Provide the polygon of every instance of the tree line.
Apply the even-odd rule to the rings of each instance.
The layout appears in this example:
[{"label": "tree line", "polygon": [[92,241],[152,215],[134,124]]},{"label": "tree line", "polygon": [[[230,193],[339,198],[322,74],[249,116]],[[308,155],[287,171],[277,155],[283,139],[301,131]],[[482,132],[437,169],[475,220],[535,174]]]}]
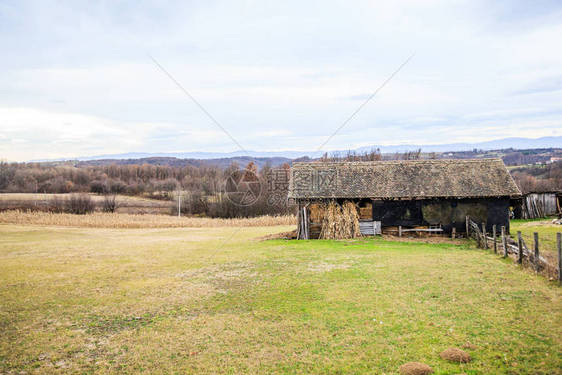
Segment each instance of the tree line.
[{"label": "tree line", "polygon": [[514,179],[523,193],[538,192],[543,192],[562,191],[562,162],[556,162],[544,165],[545,166],[525,167],[514,168],[510,171]]},{"label": "tree line", "polygon": [[[43,163],[12,163],[0,162],[0,193],[94,193],[110,196],[120,194],[175,201],[179,200],[182,213],[215,217],[247,217],[268,214],[285,214],[293,212],[286,199],[288,185],[289,165],[285,164],[280,169],[285,177],[286,183],[276,184],[274,190],[270,189],[273,169],[268,164],[259,169],[252,161],[242,168],[234,162],[226,170],[213,166],[185,166],[179,167],[155,165],[107,165],[78,167],[70,163],[55,164]],[[225,195],[225,183],[232,177],[240,176],[241,171],[250,171],[259,181],[260,190],[257,198],[249,204],[241,204]],[[61,206],[60,202],[53,202],[53,211],[59,211]],[[171,204],[172,214],[177,212],[177,204]],[[70,207],[69,201],[62,207]]]},{"label": "tree line", "polygon": [[[227,169],[211,165],[193,166],[179,166],[144,164],[76,165],[72,163],[14,163],[0,162],[0,192],[9,193],[91,193],[107,195],[121,194],[135,196],[142,196],[173,201],[180,200],[180,209],[187,214],[217,217],[244,217],[265,214],[284,214],[294,210],[287,205],[286,192],[288,187],[289,165],[285,164],[280,168],[272,168],[267,164],[258,169],[253,161],[242,167],[233,162]],[[512,168],[511,173],[523,193],[538,191],[562,191],[562,162],[557,162],[541,166]],[[259,179],[262,189],[257,200],[248,205],[241,205],[231,201],[224,193],[225,184],[230,177],[241,171],[250,171]],[[436,158],[441,155],[429,154],[422,154],[420,150],[401,154],[384,155],[378,150],[361,153],[350,152],[333,155],[325,155],[317,161],[373,161],[395,159],[408,160],[424,158]],[[284,170],[284,181],[271,181],[272,176],[280,177],[272,171]],[[177,205],[174,203],[172,210],[177,211]]]},{"label": "tree line", "polygon": [[12,163],[0,162],[0,192],[53,193],[89,192],[98,193],[113,193],[133,195],[147,195],[154,194],[156,198],[161,193],[165,193],[179,189],[196,190],[209,194],[217,190],[222,179],[224,171],[216,167],[177,167],[153,165],[110,165],[77,167],[69,163],[59,164],[35,163]]}]

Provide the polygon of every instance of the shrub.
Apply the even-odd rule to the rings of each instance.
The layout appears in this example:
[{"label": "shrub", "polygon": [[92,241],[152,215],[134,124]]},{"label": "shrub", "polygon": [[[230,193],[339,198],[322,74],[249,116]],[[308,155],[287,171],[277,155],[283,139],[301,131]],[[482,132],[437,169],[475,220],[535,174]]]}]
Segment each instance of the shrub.
[{"label": "shrub", "polygon": [[89,195],[85,194],[72,194],[70,198],[66,202],[66,208],[67,212],[75,214],[85,214],[93,212],[95,209],[95,205],[93,201]]},{"label": "shrub", "polygon": [[109,183],[109,192],[113,193],[114,194],[123,193],[125,190],[127,186],[125,183],[119,180],[110,180]]},{"label": "shrub", "polygon": [[90,182],[90,190],[92,193],[101,194],[105,193],[107,190],[106,184],[103,181],[97,180]]},{"label": "shrub", "polygon": [[49,211],[56,213],[63,213],[65,210],[65,200],[55,195],[51,200],[49,206]]},{"label": "shrub", "polygon": [[109,195],[105,195],[103,205],[103,211],[113,213],[117,210],[118,206],[118,201],[117,203],[116,195],[111,195],[107,194]]}]

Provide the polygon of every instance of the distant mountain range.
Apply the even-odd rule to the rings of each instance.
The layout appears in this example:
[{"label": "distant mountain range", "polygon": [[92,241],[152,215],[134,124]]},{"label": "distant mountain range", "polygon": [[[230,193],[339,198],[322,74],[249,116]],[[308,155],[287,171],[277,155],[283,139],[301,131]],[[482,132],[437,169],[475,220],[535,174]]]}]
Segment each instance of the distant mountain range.
[{"label": "distant mountain range", "polygon": [[140,164],[159,165],[163,165],[175,167],[180,167],[191,166],[195,167],[214,166],[224,169],[235,163],[242,167],[251,162],[255,163],[259,169],[266,165],[273,167],[278,167],[286,163],[291,163],[293,159],[281,157],[263,157],[241,156],[206,159],[183,158],[169,157],[158,157],[136,158],[125,159],[117,158],[102,159],[78,161],[75,165],[79,167],[88,166],[95,166],[115,164],[120,165]]},{"label": "distant mountain range", "polygon": [[[420,149],[424,152],[447,152],[470,151],[474,149],[482,150],[517,149],[556,148],[562,148],[562,136],[550,136],[552,137],[530,138],[514,137],[474,143],[458,143],[427,145],[412,144],[400,145],[377,145],[362,147],[352,150],[361,153],[379,148],[382,153],[390,153],[410,151]],[[161,153],[147,153],[139,152],[79,157],[72,159],[33,160],[36,162],[41,161],[57,161],[68,160],[87,161],[115,159],[152,159],[163,158],[196,159],[204,160],[208,159],[255,158],[279,158],[276,162],[281,162],[285,159],[294,159],[306,156],[313,158],[319,157],[327,151],[251,151],[245,152],[241,151],[229,152],[183,152]],[[331,150],[328,154],[347,152],[347,150]]]},{"label": "distant mountain range", "polygon": [[[550,136],[552,137],[528,138],[514,137],[475,143],[456,143],[433,145],[406,145],[384,146],[379,147],[382,153],[402,152],[420,149],[424,152],[445,152],[468,151],[475,149],[487,151],[513,148],[514,149],[526,149],[549,148],[562,148],[562,136]],[[363,147],[356,150],[359,151],[367,151],[372,149],[372,147]]]}]

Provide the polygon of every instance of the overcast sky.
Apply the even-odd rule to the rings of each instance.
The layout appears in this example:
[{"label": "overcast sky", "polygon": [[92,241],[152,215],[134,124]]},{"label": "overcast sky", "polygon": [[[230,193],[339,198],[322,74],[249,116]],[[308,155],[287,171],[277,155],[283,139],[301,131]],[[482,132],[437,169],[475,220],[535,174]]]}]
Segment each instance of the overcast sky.
[{"label": "overcast sky", "polygon": [[247,150],[315,150],[414,52],[414,57],[324,148],[345,149],[374,144],[431,144],[480,141],[514,136],[531,137],[562,135],[562,1],[309,1],[98,1],[0,1],[0,159],[23,160],[131,152],[236,151],[240,149],[149,59],[151,55]]}]

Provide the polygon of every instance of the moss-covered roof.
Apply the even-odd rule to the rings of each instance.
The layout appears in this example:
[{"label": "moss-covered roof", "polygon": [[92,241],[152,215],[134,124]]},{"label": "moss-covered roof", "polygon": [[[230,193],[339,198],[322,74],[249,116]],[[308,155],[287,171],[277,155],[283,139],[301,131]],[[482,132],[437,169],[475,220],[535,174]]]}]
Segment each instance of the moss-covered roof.
[{"label": "moss-covered roof", "polygon": [[446,198],[511,197],[516,197],[522,195],[501,159],[474,159],[454,160],[442,159],[440,160],[379,161],[373,162],[299,162],[292,164],[288,198],[366,198],[385,199],[398,198],[405,199]]}]

